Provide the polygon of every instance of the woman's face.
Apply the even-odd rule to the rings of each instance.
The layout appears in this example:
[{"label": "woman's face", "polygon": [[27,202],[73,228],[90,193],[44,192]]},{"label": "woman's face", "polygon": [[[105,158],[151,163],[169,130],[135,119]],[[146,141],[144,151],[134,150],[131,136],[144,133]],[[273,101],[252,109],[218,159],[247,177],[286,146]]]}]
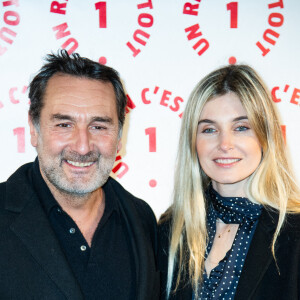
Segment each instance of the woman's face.
[{"label": "woman's face", "polygon": [[230,92],[222,96],[217,97],[211,100],[206,103],[200,116],[198,127],[196,144],[197,152],[201,167],[207,176],[211,178],[214,189],[219,192],[222,196],[245,196],[244,187],[248,178],[257,168],[261,160],[261,147],[257,137],[254,131],[251,127],[245,110],[236,94]]}]

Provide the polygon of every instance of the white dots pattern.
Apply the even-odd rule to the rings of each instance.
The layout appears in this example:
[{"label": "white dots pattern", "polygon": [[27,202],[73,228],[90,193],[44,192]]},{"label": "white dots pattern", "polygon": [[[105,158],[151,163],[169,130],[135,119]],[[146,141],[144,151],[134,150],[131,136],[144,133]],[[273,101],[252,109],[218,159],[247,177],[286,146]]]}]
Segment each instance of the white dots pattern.
[{"label": "white dots pattern", "polygon": [[[206,257],[210,252],[216,232],[216,223],[217,217],[227,224],[239,224],[238,230],[231,248],[215,268],[211,270],[209,278],[204,271],[203,277],[203,281],[200,285],[200,294],[198,300],[223,299],[233,299],[235,294],[238,283],[249,247],[260,215],[262,206],[254,203],[243,197],[221,197],[211,186],[206,194],[209,205],[207,220],[207,226],[209,235],[209,239],[206,252]],[[195,299],[193,294],[193,300]]]}]

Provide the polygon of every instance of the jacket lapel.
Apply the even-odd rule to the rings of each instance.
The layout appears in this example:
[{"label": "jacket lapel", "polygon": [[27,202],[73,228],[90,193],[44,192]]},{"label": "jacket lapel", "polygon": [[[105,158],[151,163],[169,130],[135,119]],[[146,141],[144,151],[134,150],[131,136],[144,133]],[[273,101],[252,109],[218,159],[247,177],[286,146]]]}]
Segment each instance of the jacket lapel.
[{"label": "jacket lapel", "polygon": [[235,297],[236,300],[241,300],[250,299],[259,284],[261,279],[268,268],[273,258],[271,251],[271,244],[275,226],[276,223],[269,213],[264,209],[263,210],[253,237],[251,243],[243,268],[239,281],[236,292]]},{"label": "jacket lapel", "polygon": [[55,235],[36,195],[26,180],[24,176],[15,176],[7,181],[7,190],[6,209],[19,214],[11,224],[10,228],[15,235],[21,240],[36,261],[66,297],[68,299],[83,299],[82,293],[76,280],[61,249],[58,241]]},{"label": "jacket lapel", "polygon": [[[128,199],[122,187],[117,182],[110,180],[113,186],[113,190],[117,192],[117,196],[119,200],[120,210],[125,221],[128,232],[130,237],[130,241],[135,261],[137,286],[136,295],[136,300],[151,300],[159,298],[159,273],[154,271],[156,265],[153,254],[153,249],[157,248],[157,244],[150,244],[145,235],[144,227],[141,221],[141,217],[137,212],[136,208],[132,202],[132,199]],[[145,216],[146,218],[150,218],[150,216]],[[156,235],[155,227],[154,229],[153,229]],[[156,236],[154,242],[156,243]]]}]

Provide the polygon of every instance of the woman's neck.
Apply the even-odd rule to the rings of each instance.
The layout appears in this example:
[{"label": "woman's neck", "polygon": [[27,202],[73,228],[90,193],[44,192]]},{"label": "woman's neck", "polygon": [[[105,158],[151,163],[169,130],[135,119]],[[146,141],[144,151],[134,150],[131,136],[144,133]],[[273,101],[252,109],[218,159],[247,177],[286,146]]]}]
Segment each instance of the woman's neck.
[{"label": "woman's neck", "polygon": [[212,185],[215,191],[224,197],[246,197],[246,192],[245,194],[246,186],[246,182],[244,179],[243,181],[235,183],[220,183],[213,181],[212,180]]}]

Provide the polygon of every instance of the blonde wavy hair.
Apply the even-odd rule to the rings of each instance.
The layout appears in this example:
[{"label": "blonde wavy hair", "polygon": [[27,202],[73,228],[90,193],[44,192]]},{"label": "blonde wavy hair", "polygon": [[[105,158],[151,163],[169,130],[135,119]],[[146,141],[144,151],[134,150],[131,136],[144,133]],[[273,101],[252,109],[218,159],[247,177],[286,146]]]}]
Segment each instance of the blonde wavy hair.
[{"label": "blonde wavy hair", "polygon": [[[300,213],[299,189],[294,179],[281,130],[279,118],[270,94],[262,80],[252,68],[246,65],[232,65],[215,70],[200,81],[191,93],[183,115],[175,175],[173,204],[161,218],[160,222],[172,219],[168,266],[167,295],[176,291],[183,277],[188,276],[194,291],[198,296],[198,286],[201,281],[204,268],[204,258],[207,242],[206,213],[206,201],[204,192],[210,182],[210,178],[203,172],[199,163],[196,148],[196,138],[199,119],[204,106],[207,102],[216,97],[232,92],[238,96],[247,113],[250,124],[257,136],[261,145],[263,154],[261,162],[257,169],[248,179],[246,192],[249,200],[261,204],[277,211],[279,216],[271,247],[275,259],[275,243],[285,219],[286,213]],[[172,283],[175,272],[175,266],[179,267],[174,288]]]}]

